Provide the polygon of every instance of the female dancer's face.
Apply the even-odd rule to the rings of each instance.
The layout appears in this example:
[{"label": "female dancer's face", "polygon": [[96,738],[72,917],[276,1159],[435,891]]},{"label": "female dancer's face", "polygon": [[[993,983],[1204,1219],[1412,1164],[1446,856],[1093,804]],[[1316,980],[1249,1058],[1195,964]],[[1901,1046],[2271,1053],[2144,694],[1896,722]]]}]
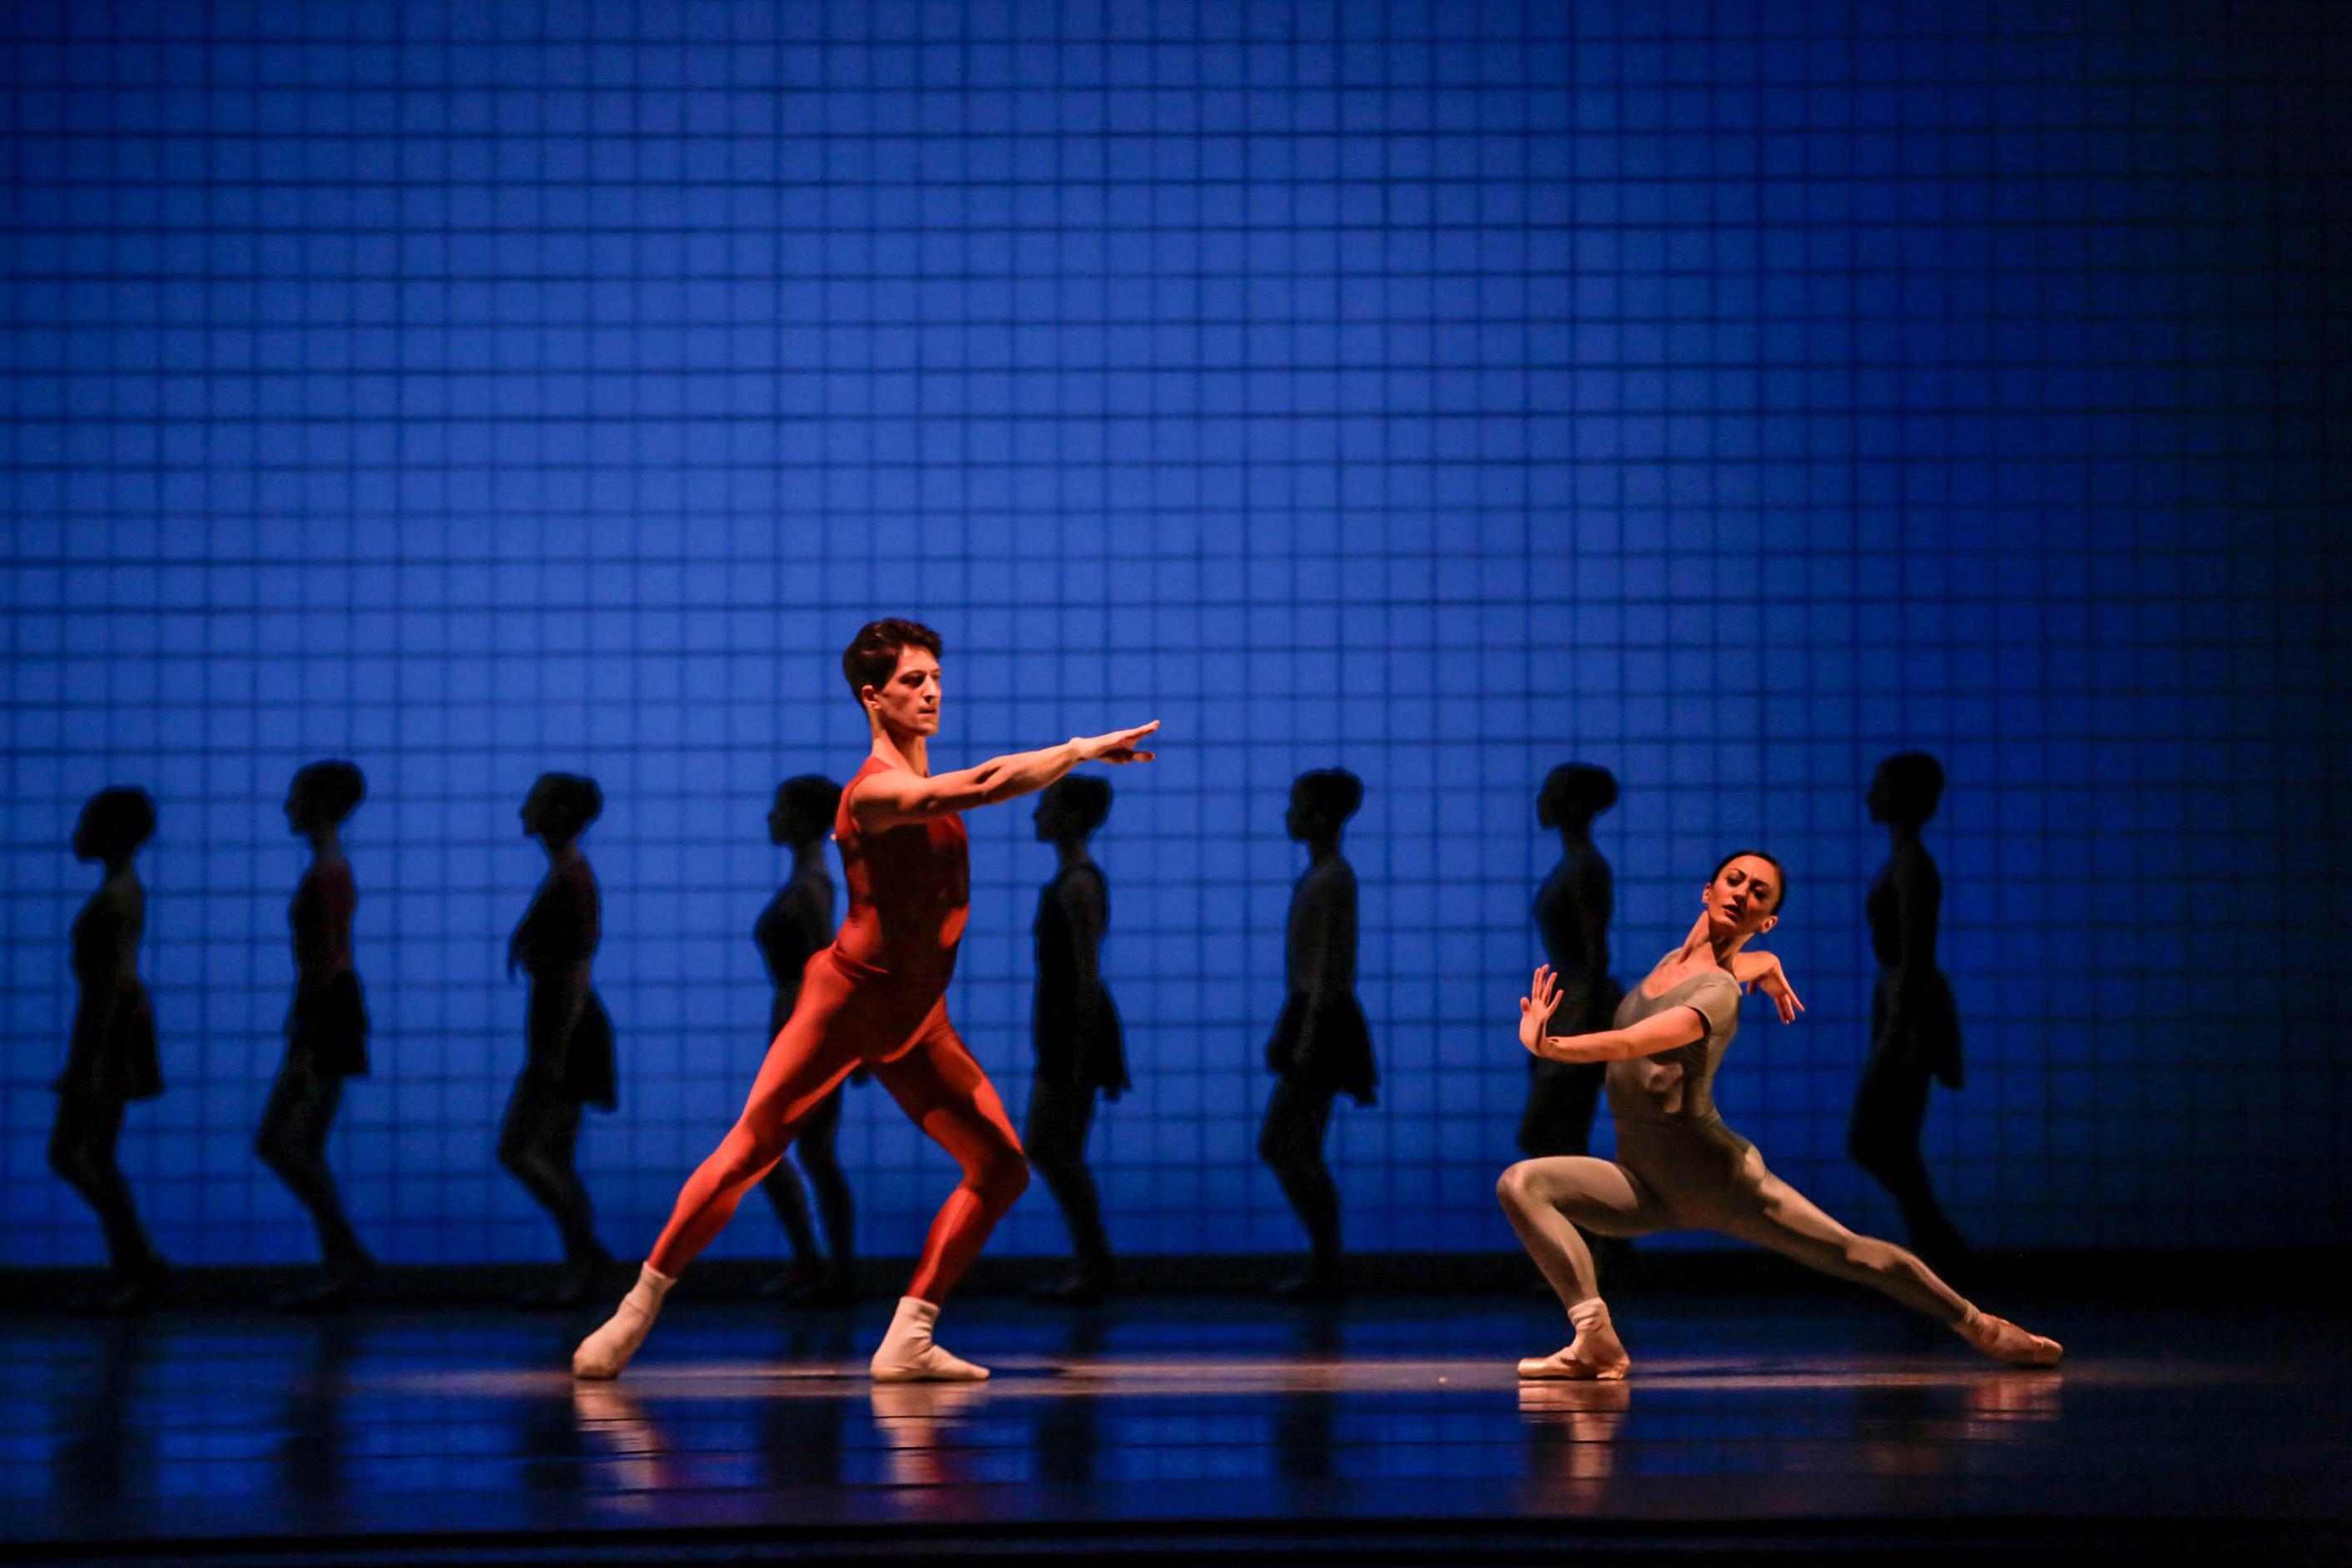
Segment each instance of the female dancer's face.
[{"label": "female dancer's face", "polygon": [[1725,936],[1752,936],[1768,931],[1777,924],[1776,912],[1781,895],[1778,874],[1770,863],[1759,857],[1740,856],[1724,867],[1702,894],[1715,929]]},{"label": "female dancer's face", "polygon": [[929,736],[938,733],[941,696],[941,670],[938,660],[924,648],[910,646],[903,648],[891,676],[881,688],[868,687],[868,708],[893,736]]}]

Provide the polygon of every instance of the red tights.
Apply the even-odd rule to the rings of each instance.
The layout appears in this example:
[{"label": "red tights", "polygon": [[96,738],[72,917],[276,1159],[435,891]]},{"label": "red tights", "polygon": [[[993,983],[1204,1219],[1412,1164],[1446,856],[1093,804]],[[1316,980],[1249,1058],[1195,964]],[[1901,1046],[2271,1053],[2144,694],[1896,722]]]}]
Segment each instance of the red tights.
[{"label": "red tights", "polygon": [[807,964],[793,1012],[770,1047],[738,1122],[685,1184],[648,1261],[655,1269],[675,1278],[723,1227],[745,1193],[776,1165],[806,1116],[855,1068],[863,1063],[922,1131],[958,1159],[963,1178],[937,1214],[906,1295],[938,1305],[944,1301],[998,1221],[1027,1186],[1028,1164],[995,1089],[949,1023],[943,997],[929,988],[869,973],[853,977],[828,949]]}]

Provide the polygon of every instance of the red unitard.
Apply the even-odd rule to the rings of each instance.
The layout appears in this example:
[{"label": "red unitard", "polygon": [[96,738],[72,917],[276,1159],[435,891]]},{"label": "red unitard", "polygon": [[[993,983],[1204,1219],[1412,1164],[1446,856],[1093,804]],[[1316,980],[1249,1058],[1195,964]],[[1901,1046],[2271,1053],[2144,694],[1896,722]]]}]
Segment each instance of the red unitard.
[{"label": "red unitard", "polygon": [[969,907],[968,836],[960,817],[952,814],[871,834],[857,829],[852,805],[859,785],[889,766],[870,757],[843,792],[835,828],[849,896],[848,913],[834,944],[808,960],[793,1012],[772,1043],[737,1124],[688,1181],[647,1262],[673,1278],[722,1229],[741,1198],[781,1158],[804,1118],[855,1068],[864,1064],[917,1124],[958,1160],[963,1178],[935,1216],[907,1296],[941,1303],[1029,1180],[1027,1163],[997,1092],[949,1022],[943,999]]}]

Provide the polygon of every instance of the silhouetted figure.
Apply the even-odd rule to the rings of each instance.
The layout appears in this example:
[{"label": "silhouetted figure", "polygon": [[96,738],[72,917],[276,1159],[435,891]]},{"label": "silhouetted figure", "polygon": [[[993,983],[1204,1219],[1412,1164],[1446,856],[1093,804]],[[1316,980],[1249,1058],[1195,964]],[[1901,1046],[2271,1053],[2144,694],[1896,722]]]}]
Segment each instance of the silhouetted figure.
[{"label": "silhouetted figure", "polygon": [[168,1265],[147,1238],[116,1154],[127,1104],[157,1097],[163,1092],[154,1019],[149,997],[137,972],[137,951],[143,932],[144,894],[134,868],[135,852],[152,836],[157,822],[152,800],[142,789],[113,786],[91,796],[81,812],[71,843],[77,859],[101,863],[104,879],[72,922],[69,958],[79,992],[67,1066],[52,1085],[58,1100],[49,1149],[50,1167],[82,1196],[102,1222],[110,1255],[110,1280],[104,1292],[75,1304],[77,1310],[115,1315],[142,1310],[158,1292]]},{"label": "silhouetted figure", "polygon": [[553,1289],[526,1299],[530,1304],[569,1307],[583,1301],[612,1258],[594,1234],[591,1203],[574,1164],[583,1105],[609,1111],[615,1107],[615,1070],[611,1021],[591,984],[591,963],[601,936],[597,884],[576,840],[602,812],[602,793],[591,778],[551,773],[540,775],[520,811],[524,833],[541,839],[551,868],[509,942],[509,973],[520,967],[529,972],[528,1057],[506,1110],[499,1148],[499,1161],[554,1219],[562,1235],[566,1268]]},{"label": "silhouetted figure", "polygon": [[296,991],[285,1026],[287,1047],[257,1134],[257,1153],[302,1204],[314,1224],[326,1272],[324,1282],[280,1297],[275,1305],[289,1310],[328,1310],[342,1305],[373,1262],[343,1212],[324,1150],[347,1077],[366,1076],[369,1022],[352,955],[351,928],[357,903],[356,888],[340,841],[340,826],[365,797],[362,771],[348,762],[326,760],[299,769],[290,784],[284,808],[290,829],[310,840],[311,859],[288,910],[296,969]]},{"label": "silhouetted figure", "polygon": [[[835,931],[835,889],[824,862],[824,848],[838,810],[842,787],[821,775],[800,775],[780,784],[767,820],[772,842],[793,849],[791,878],[761,913],[753,931],[773,986],[770,1029],[771,1042],[793,1015],[808,960],[829,946]],[[819,1246],[806,1195],[787,1154],[762,1181],[762,1188],[792,1245],[794,1260],[791,1272],[772,1288],[801,1305],[845,1304],[856,1300],[855,1205],[835,1149],[843,1110],[843,1089],[837,1086],[811,1110],[794,1144],[814,1192],[832,1253],[829,1262]]]},{"label": "silhouetted figure", "polygon": [[1036,973],[1033,1003],[1034,1075],[1023,1141],[1030,1160],[1064,1213],[1073,1244],[1074,1269],[1064,1280],[1032,1290],[1034,1299],[1080,1304],[1097,1300],[1112,1286],[1114,1268],[1097,1188],[1084,1156],[1099,1092],[1114,1100],[1129,1087],[1120,1020],[1098,971],[1098,951],[1109,919],[1107,881],[1087,851],[1090,837],[1107,817],[1113,797],[1110,784],[1097,776],[1072,774],[1045,791],[1034,816],[1037,838],[1056,847],[1060,868],[1042,890],[1032,931]]},{"label": "silhouetted figure", "polygon": [[[1549,962],[1559,980],[1570,1032],[1581,1033],[1608,1027],[1622,992],[1609,974],[1608,929],[1614,906],[1611,867],[1591,841],[1591,822],[1617,803],[1618,784],[1606,768],[1571,763],[1551,770],[1538,798],[1538,823],[1559,832],[1562,856],[1537,892],[1532,910]],[[1591,1127],[1607,1070],[1602,1064],[1567,1064],[1531,1056],[1528,1098],[1517,1136],[1518,1147],[1530,1157],[1589,1154]]]},{"label": "silhouetted figure", "polygon": [[1373,1103],[1377,1077],[1366,1020],[1354,994],[1358,927],[1356,879],[1339,848],[1344,826],[1361,805],[1362,784],[1353,773],[1334,767],[1303,773],[1295,783],[1286,823],[1290,837],[1309,846],[1310,864],[1295,887],[1287,919],[1286,951],[1286,1001],[1266,1048],[1267,1065],[1278,1077],[1262,1127],[1258,1153],[1274,1171],[1309,1236],[1312,1258],[1307,1272],[1275,1286],[1276,1294],[1289,1299],[1329,1298],[1344,1290],[1339,1194],[1322,1152],[1334,1098],[1344,1091],[1365,1106]]},{"label": "silhouetted figure", "polygon": [[1935,961],[1942,884],[1935,863],[1921,839],[1922,829],[1937,810],[1945,783],[1944,771],[1932,756],[1916,752],[1893,755],[1880,763],[1866,798],[1871,818],[1887,825],[1891,852],[1867,895],[1865,910],[1879,972],[1873,1000],[1871,1041],[1849,1128],[1851,1156],[1895,1196],[1915,1250],[1929,1259],[1948,1263],[1966,1253],[1966,1242],[1937,1203],[1919,1149],[1931,1078],[1954,1090],[1963,1086],[1959,1028],[1953,994]]}]

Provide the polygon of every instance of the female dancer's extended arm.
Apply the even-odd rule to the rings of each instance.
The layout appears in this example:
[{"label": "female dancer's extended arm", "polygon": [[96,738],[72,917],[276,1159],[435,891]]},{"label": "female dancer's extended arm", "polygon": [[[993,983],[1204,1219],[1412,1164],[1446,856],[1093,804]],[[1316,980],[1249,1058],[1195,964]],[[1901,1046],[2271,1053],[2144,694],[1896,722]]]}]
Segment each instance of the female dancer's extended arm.
[{"label": "female dancer's extended arm", "polygon": [[1643,1019],[1626,1029],[1612,1029],[1575,1036],[1547,1037],[1545,1027],[1561,1002],[1558,979],[1548,963],[1535,970],[1529,995],[1521,999],[1520,1041],[1529,1052],[1546,1059],[1570,1064],[1602,1063],[1650,1056],[1694,1043],[1706,1033],[1705,1022],[1694,1007],[1678,1007]]},{"label": "female dancer's extended arm", "polygon": [[[1624,1030],[1612,1029],[1575,1036],[1547,1036],[1544,1029],[1560,1003],[1559,982],[1548,964],[1535,970],[1530,996],[1521,998],[1520,1040],[1533,1055],[1565,1063],[1601,1063],[1649,1056],[1693,1043],[1706,1032],[1705,1021],[1695,1008],[1685,1007],[1653,1016]],[[1744,952],[1735,954],[1728,970],[1742,988],[1759,988],[1775,1002],[1784,1024],[1803,1010],[1778,959],[1768,953]]]},{"label": "female dancer's extended arm", "polygon": [[1045,787],[1082,763],[1093,761],[1118,763],[1151,761],[1156,753],[1137,750],[1134,743],[1158,730],[1158,720],[1142,726],[1088,738],[1077,738],[1050,748],[1000,756],[971,768],[923,777],[898,769],[874,775],[857,787],[851,806],[860,829],[877,831],[1008,800]]}]

